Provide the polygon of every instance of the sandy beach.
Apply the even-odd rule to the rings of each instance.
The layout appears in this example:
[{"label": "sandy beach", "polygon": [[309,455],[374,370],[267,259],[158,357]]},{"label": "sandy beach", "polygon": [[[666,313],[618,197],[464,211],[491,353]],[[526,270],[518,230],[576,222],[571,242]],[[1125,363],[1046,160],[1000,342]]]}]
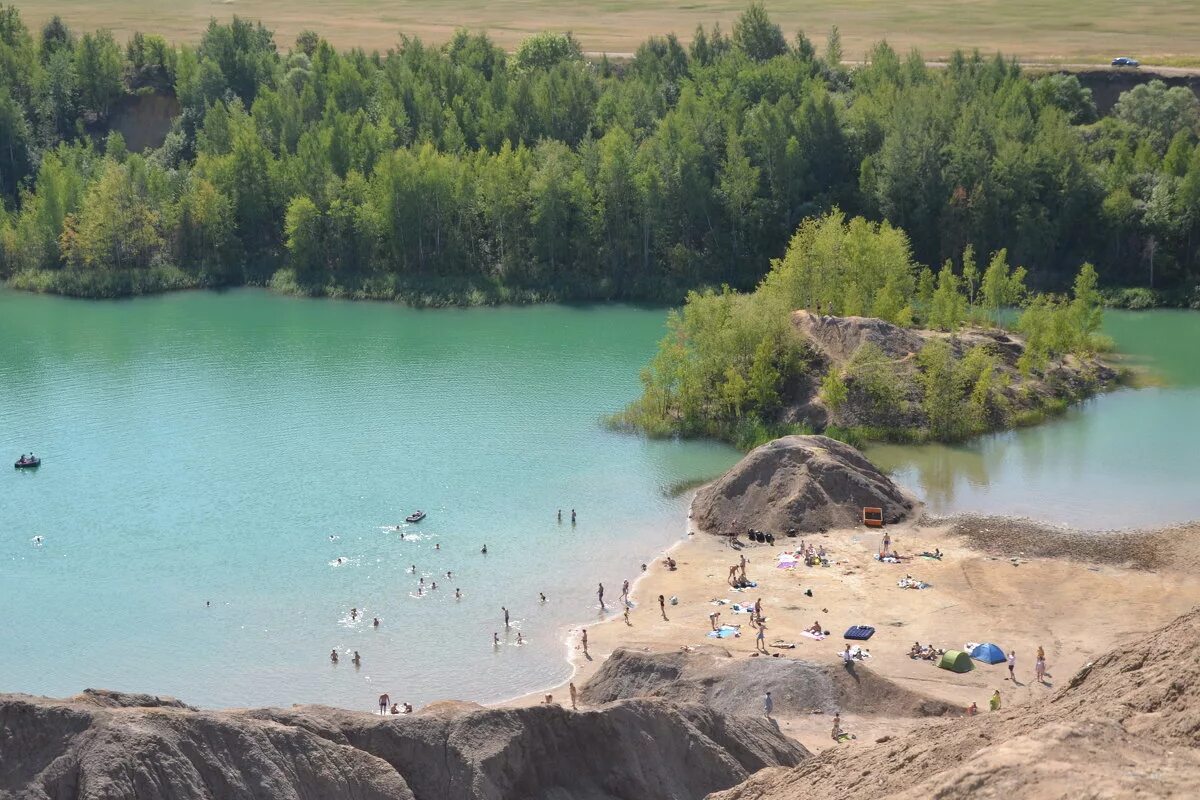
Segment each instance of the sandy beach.
[{"label": "sandy beach", "polygon": [[[1005,706],[1037,701],[1099,654],[1135,638],[1192,608],[1200,597],[1200,581],[1193,570],[1200,541],[1200,525],[1181,526],[1161,531],[1090,533],[1051,529],[1027,521],[1001,518],[964,518],[951,520],[921,520],[884,529],[903,560],[899,565],[875,561],[884,533],[860,527],[733,549],[725,538],[694,531],[670,550],[678,569],[669,571],[661,554],[634,585],[628,625],[620,615],[588,627],[588,656],[584,655],[576,628],[568,640],[576,685],[580,690],[615,649],[628,648],[650,653],[719,645],[740,659],[780,657],[840,667],[844,631],[852,625],[873,625],[875,636],[860,644],[871,653],[864,665],[896,686],[964,708],[974,701],[984,710],[993,689],[1000,689]],[[914,641],[944,649],[962,649],[967,642],[993,642],[1016,653],[1016,682],[1009,681],[1005,664],[981,665],[962,675],[907,656]],[[803,716],[776,716],[782,729],[813,751],[831,746],[829,707]],[[844,715],[844,728],[863,738],[896,732],[921,722],[911,717]],[[826,550],[831,566],[777,568],[778,555],[797,548],[802,539]],[[733,611],[733,603],[751,605],[760,598],[767,621],[766,643],[771,656],[755,655],[755,634],[748,614]],[[746,555],[748,576],[758,587],[739,590],[728,585],[729,568]],[[559,703],[570,702],[566,684],[507,702],[506,706],[541,702],[547,692]],[[721,611],[720,624],[741,626],[740,637],[717,639],[709,637],[711,613]],[[1047,682],[1035,682],[1034,661],[1038,646],[1046,650]],[[801,634],[816,620],[831,636],[819,642]],[[926,589],[903,589],[896,582],[908,576],[930,584]],[[606,602],[619,609],[619,586],[606,586]],[[660,614],[658,595],[679,600]],[[770,647],[775,640],[796,644],[794,650]],[[921,558],[918,553],[938,550],[942,559]],[[746,713],[762,714],[757,704]]]}]

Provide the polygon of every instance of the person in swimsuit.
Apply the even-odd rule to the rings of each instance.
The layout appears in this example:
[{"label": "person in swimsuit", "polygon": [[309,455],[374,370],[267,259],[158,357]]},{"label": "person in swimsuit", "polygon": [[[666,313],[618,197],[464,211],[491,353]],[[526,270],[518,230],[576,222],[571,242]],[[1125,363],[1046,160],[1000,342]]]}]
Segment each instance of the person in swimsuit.
[{"label": "person in swimsuit", "polygon": [[332,649],[330,655],[330,659],[332,663],[337,664],[339,660],[339,656],[336,649]]},{"label": "person in swimsuit", "polygon": [[379,696],[379,706],[381,715],[385,714],[390,704],[390,698],[388,694],[384,693]]}]

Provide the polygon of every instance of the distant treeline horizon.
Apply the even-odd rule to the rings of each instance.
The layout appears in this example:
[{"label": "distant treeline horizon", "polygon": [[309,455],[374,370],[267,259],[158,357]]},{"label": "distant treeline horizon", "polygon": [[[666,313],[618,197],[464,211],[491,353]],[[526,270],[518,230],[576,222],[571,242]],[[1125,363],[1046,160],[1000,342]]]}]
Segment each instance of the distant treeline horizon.
[{"label": "distant treeline horizon", "polygon": [[[902,228],[917,263],[959,269],[967,246],[982,256],[1004,249],[1034,287],[1065,290],[1082,262],[1092,262],[1104,285],[1190,290],[1200,281],[1200,103],[1190,91],[1151,81],[1123,94],[1111,113],[1100,118],[1089,91],[1073,75],[1026,76],[1013,60],[956,53],[943,68],[929,69],[918,51],[902,55],[880,42],[861,67],[846,68],[836,27],[818,45],[800,32],[785,33],[758,4],[750,4],[729,32],[699,27],[686,47],[673,34],[649,39],[623,65],[587,58],[571,34],[539,33],[508,54],[483,35],[461,31],[439,48],[405,37],[389,52],[338,51],[310,30],[282,52],[261,22],[212,22],[197,46],[174,47],[155,34],[135,34],[122,47],[108,32],[73,32],[56,17],[31,32],[14,6],[0,6],[0,276],[19,288],[98,296],[197,286],[268,284],[290,291],[442,302],[538,299],[616,299],[678,302],[692,288],[726,285],[749,290],[765,275],[801,222],[837,209]],[[175,94],[182,109],[161,147],[133,154],[111,126],[115,109],[138,93]]]}]

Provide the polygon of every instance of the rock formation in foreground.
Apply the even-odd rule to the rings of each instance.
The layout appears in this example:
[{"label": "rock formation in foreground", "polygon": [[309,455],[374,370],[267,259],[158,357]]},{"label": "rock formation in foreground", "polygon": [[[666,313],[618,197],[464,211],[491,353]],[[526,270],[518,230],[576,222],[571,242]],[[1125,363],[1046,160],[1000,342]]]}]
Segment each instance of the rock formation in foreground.
[{"label": "rock formation in foreground", "polygon": [[1200,612],[1198,608],[1129,646],[1117,647],[1071,677],[1054,676],[1058,687],[1043,702],[922,727],[875,744],[853,743],[835,747],[793,769],[764,770],[742,785],[712,796],[711,800],[813,800],[893,798],[1070,798],[1195,798],[1200,781]]},{"label": "rock formation in foreground", "polygon": [[593,711],[572,712],[556,706],[486,710],[472,704],[442,703],[415,715],[381,717],[317,706],[241,711],[204,711],[142,695],[96,692],[63,701],[19,695],[0,695],[0,798],[19,800],[113,800],[142,797],[166,800],[265,798],[288,800],[650,800],[686,800],[735,785],[763,767],[796,764],[809,754],[762,718],[734,718],[700,706],[651,700],[623,702]]},{"label": "rock formation in foreground", "polygon": [[699,490],[692,506],[693,519],[703,529],[716,534],[742,533],[749,527],[778,535],[792,528],[803,533],[861,524],[862,507],[880,507],[888,524],[898,522],[912,509],[912,502],[903,491],[852,446],[823,436],[786,436],[754,449],[723,476]]},{"label": "rock formation in foreground", "polygon": [[864,664],[856,664],[853,675],[842,667],[807,662],[790,656],[786,650],[781,658],[735,658],[729,650],[713,644],[688,653],[677,651],[650,653],[627,649],[616,649],[584,687],[581,695],[587,703],[598,704],[633,698],[658,697],[697,703],[728,714],[758,714],[764,693],[771,691],[776,715],[797,716],[818,712],[831,715],[835,712],[902,717],[931,717],[959,711],[944,702],[919,694],[877,674]]}]

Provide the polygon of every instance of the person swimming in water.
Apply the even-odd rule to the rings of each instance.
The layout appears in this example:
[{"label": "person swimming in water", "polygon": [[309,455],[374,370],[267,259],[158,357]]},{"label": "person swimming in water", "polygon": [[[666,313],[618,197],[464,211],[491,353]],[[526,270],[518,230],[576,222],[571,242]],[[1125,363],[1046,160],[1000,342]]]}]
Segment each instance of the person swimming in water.
[{"label": "person swimming in water", "polygon": [[540,602],[544,603],[548,601],[544,593],[539,592]]},{"label": "person swimming in water", "polygon": [[519,630],[517,637],[516,644],[519,645],[523,645],[524,643],[523,637],[521,632]]},{"label": "person swimming in water", "polygon": [[498,647],[500,645],[500,641],[497,632],[493,632],[493,643],[494,647]]},{"label": "person swimming in water", "polygon": [[456,600],[461,598],[461,594],[460,589],[456,587],[455,592],[455,596]]},{"label": "person swimming in water", "polygon": [[488,545],[484,544],[481,550],[481,554],[487,555],[488,551],[487,546]]},{"label": "person swimming in water", "polygon": [[373,627],[378,628],[380,625],[380,621],[378,617],[374,617],[373,620]]},{"label": "person swimming in water", "polygon": [[330,659],[332,663],[337,664],[339,660],[339,655],[336,648],[331,650]]},{"label": "person swimming in water", "polygon": [[440,543],[435,543],[435,550],[441,551],[440,550]]},{"label": "person swimming in water", "polygon": [[351,611],[351,618],[352,620],[356,620],[358,615],[357,607],[353,607]]},{"label": "person swimming in water", "polygon": [[361,657],[358,651],[355,649],[352,661],[356,667],[361,665]]}]

